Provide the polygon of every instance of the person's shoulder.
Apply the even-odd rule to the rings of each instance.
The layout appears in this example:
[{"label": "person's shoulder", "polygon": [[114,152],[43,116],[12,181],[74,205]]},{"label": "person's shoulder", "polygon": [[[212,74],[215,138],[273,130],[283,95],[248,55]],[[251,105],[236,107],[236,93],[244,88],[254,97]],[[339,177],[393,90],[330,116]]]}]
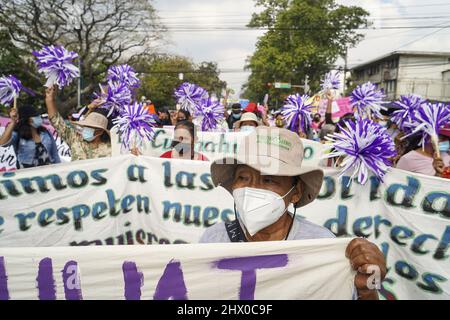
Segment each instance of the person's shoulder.
[{"label": "person's shoulder", "polygon": [[200,153],[198,153],[199,160],[202,161],[208,162],[209,160],[206,156]]},{"label": "person's shoulder", "polygon": [[322,226],[313,223],[303,218],[297,217],[296,222],[298,226],[296,234],[294,235],[295,239],[311,239],[332,238],[337,237],[328,229]]},{"label": "person's shoulder", "polygon": [[199,242],[200,243],[223,243],[230,242],[225,226],[225,222],[221,222],[214,225],[206,229]]},{"label": "person's shoulder", "polygon": [[170,151],[172,150],[168,151],[161,155],[160,158],[169,159],[173,158],[172,157],[172,151]]}]

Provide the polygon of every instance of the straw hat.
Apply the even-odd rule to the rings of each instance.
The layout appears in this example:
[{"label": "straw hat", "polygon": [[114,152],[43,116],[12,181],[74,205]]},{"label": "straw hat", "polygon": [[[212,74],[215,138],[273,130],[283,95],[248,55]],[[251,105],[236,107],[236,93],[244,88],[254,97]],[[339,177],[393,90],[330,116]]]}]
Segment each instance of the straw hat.
[{"label": "straw hat", "polygon": [[232,194],[232,185],[234,177],[234,173],[238,165],[246,165],[260,172],[264,175],[298,177],[304,182],[304,188],[301,200],[295,206],[299,208],[307,205],[316,199],[321,189],[324,176],[324,172],[320,168],[303,165],[304,153],[304,147],[301,140],[298,135],[286,129],[260,126],[253,133],[245,137],[236,156],[217,160],[211,164],[211,175],[213,182],[216,187],[221,186]]},{"label": "straw hat", "polygon": [[240,129],[241,126],[243,122],[247,122],[252,121],[250,122],[255,122],[257,127],[261,126],[262,125],[255,114],[251,112],[247,112],[242,115],[240,120],[236,122],[234,126],[235,126],[236,129]]},{"label": "straw hat", "polygon": [[105,116],[97,112],[91,112],[91,113],[87,115],[85,119],[79,121],[71,122],[75,125],[81,126],[82,127],[86,127],[98,129],[101,129],[109,134],[108,125],[108,118]]}]

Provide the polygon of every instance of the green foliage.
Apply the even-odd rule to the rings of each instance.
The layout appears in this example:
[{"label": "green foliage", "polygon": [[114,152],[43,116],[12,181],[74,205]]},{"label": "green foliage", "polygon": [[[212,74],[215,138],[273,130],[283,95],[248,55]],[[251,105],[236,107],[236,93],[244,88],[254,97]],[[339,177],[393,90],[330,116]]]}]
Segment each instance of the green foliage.
[{"label": "green foliage", "polygon": [[[143,60],[135,65],[137,69],[142,75],[142,85],[139,92],[139,96],[144,96],[151,99],[156,107],[169,107],[174,108],[176,102],[173,96],[175,89],[184,82],[189,82],[194,83],[203,87],[211,94],[215,94],[220,98],[222,90],[226,88],[226,83],[220,80],[218,67],[216,63],[210,62],[204,62],[198,65],[194,63],[186,57],[167,55],[157,55]],[[179,80],[179,72],[184,74],[184,80]]]},{"label": "green foliage", "polygon": [[260,14],[254,14],[248,27],[267,28],[267,33],[258,39],[255,52],[247,62],[246,69],[252,71],[248,81],[244,86],[244,96],[252,100],[261,101],[267,92],[272,96],[272,103],[275,99],[281,104],[287,95],[301,90],[297,89],[289,90],[282,90],[267,87],[267,83],[286,82],[296,85],[303,85],[307,74],[310,79],[309,85],[314,93],[319,89],[321,79],[325,73],[333,69],[333,65],[339,57],[344,55],[348,47],[353,47],[362,40],[363,36],[357,29],[367,25],[368,12],[359,7],[353,6],[349,7],[337,5],[334,0],[256,0],[257,5],[265,8]]}]

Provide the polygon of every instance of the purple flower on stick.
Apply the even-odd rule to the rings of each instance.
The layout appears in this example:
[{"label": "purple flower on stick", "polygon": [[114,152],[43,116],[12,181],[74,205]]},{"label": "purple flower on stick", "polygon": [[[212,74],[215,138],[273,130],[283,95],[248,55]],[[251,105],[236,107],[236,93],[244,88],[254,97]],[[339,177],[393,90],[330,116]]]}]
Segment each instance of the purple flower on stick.
[{"label": "purple flower on stick", "polygon": [[225,108],[219,101],[209,98],[204,100],[200,101],[200,103],[196,105],[196,109],[194,115],[200,119],[201,123],[201,127],[202,131],[211,131],[216,129],[221,121],[225,118],[224,114]]},{"label": "purple flower on stick", "polygon": [[340,88],[341,82],[340,77],[341,75],[339,71],[330,71],[330,72],[326,74],[324,80],[322,80],[321,84],[322,92],[325,92],[333,90],[337,90]]},{"label": "purple flower on stick", "polygon": [[178,104],[180,105],[183,110],[186,110],[193,114],[196,112],[198,104],[200,104],[204,100],[206,100],[210,97],[207,91],[201,87],[195,84],[185,82],[175,91],[174,95],[176,99]]},{"label": "purple flower on stick", "polygon": [[357,118],[362,118],[369,117],[370,119],[374,117],[377,118],[382,118],[381,110],[386,110],[386,108],[382,105],[386,103],[384,100],[385,98],[383,91],[377,89],[376,85],[369,82],[359,86],[354,90],[350,96],[350,101],[352,106],[357,109]]},{"label": "purple flower on stick", "polygon": [[141,82],[135,70],[130,66],[125,64],[123,65],[113,66],[108,70],[107,79],[109,81],[122,83],[126,84],[130,89],[136,89],[140,87]]},{"label": "purple flower on stick", "polygon": [[313,107],[311,99],[308,95],[302,95],[296,94],[294,95],[290,95],[287,99],[284,106],[282,107],[281,112],[287,124],[287,128],[292,131],[298,133],[300,128],[306,133],[312,121],[312,114],[311,110]]},{"label": "purple flower on stick", "polygon": [[154,128],[156,127],[157,123],[154,115],[149,114],[148,111],[143,104],[136,102],[125,106],[121,109],[117,118],[113,120],[113,123],[117,129],[122,142],[122,150],[126,150],[128,152],[133,148],[137,148],[141,149],[143,145],[146,141],[152,141],[155,136]]},{"label": "purple flower on stick", "polygon": [[67,50],[61,46],[48,46],[39,51],[34,51],[33,54],[37,60],[38,71],[46,77],[47,81],[45,85],[47,88],[56,85],[61,89],[71,83],[75,79],[80,77],[80,71],[78,67],[73,64],[73,60],[78,59],[78,54]]},{"label": "purple flower on stick", "polygon": [[414,123],[416,120],[416,113],[419,108],[427,101],[419,95],[413,94],[405,96],[401,96],[400,100],[393,103],[397,109],[393,113],[391,119],[399,128],[401,130],[405,132],[410,132],[411,128],[406,124],[410,123]]},{"label": "purple flower on stick", "polygon": [[325,158],[343,157],[343,160],[340,166],[342,170],[341,176],[347,173],[351,174],[351,180],[356,176],[359,183],[364,185],[368,180],[370,173],[372,173],[381,181],[383,181],[384,176],[392,165],[390,159],[397,155],[394,142],[385,128],[374,122],[368,119],[357,119],[356,122],[350,121],[345,122],[345,125],[339,125],[341,132],[330,135],[327,139],[333,143],[330,147],[331,151]]}]

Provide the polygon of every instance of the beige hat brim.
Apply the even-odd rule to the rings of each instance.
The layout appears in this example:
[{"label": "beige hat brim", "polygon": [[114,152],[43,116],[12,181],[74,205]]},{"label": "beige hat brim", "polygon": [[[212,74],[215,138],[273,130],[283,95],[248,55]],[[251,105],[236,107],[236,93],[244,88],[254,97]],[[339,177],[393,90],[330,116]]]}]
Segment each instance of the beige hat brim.
[{"label": "beige hat brim", "polygon": [[87,127],[96,129],[100,129],[104,131],[109,135],[110,135],[110,131],[94,123],[87,122],[84,120],[81,121],[71,121],[69,122],[76,126]]},{"label": "beige hat brim", "polygon": [[320,168],[305,166],[299,167],[290,165],[281,161],[267,156],[257,156],[252,158],[248,158],[244,160],[237,157],[229,157],[214,161],[211,166],[211,175],[213,182],[216,187],[221,186],[227,190],[231,194],[233,193],[232,188],[234,173],[238,165],[246,165],[260,172],[264,175],[284,176],[293,177],[298,177],[304,182],[304,188],[301,200],[294,206],[297,208],[303,207],[309,204],[315,200],[319,194],[321,189],[324,177],[324,172]]},{"label": "beige hat brim", "polygon": [[260,121],[252,120],[246,119],[248,120],[240,120],[236,122],[235,121],[234,127],[236,128],[240,128],[242,123],[245,122],[255,122],[257,124],[257,128],[258,126],[262,126],[262,123]]}]

